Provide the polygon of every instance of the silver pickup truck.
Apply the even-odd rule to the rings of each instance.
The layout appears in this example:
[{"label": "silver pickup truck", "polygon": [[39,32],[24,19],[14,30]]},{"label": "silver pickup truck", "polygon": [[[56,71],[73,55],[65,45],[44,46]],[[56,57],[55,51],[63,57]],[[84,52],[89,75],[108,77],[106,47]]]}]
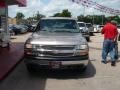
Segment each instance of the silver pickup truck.
[{"label": "silver pickup truck", "polygon": [[60,69],[75,68],[85,69],[88,63],[89,59],[89,48],[86,39],[82,36],[80,32],[79,27],[75,19],[71,18],[55,17],[51,17],[47,18],[42,18],[38,24],[35,30],[35,31],[26,42],[25,45],[24,52],[25,56],[25,60],[24,60],[28,70],[31,71],[33,71],[37,69]]}]

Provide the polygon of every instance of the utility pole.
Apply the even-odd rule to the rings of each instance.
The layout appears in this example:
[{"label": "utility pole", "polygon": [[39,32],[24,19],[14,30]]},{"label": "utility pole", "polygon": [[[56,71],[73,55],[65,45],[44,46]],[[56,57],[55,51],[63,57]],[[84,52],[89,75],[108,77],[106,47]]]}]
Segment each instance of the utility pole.
[{"label": "utility pole", "polygon": [[102,15],[102,26],[104,22],[103,23],[104,19],[104,15]]},{"label": "utility pole", "polygon": [[82,7],[84,7],[83,10],[83,14],[85,18],[85,6]]},{"label": "utility pole", "polygon": [[[83,6],[83,15],[85,18],[85,6]],[[85,21],[84,18],[83,21]]]},{"label": "utility pole", "polygon": [[93,26],[94,24],[94,11],[93,13]]}]

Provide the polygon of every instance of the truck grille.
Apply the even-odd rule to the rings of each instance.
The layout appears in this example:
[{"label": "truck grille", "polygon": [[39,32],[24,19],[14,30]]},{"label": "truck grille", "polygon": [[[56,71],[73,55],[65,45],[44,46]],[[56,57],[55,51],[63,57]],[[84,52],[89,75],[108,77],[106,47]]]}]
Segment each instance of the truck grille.
[{"label": "truck grille", "polygon": [[64,46],[60,45],[62,46],[55,45],[51,45],[47,46],[49,45],[39,46],[40,45],[36,46],[37,49],[41,49],[50,50],[72,50],[76,47],[73,45],[66,45]]},{"label": "truck grille", "polygon": [[73,56],[74,54],[75,46],[73,45],[63,45],[65,46],[61,45],[51,45],[47,46],[49,45],[39,46],[40,45],[36,46],[37,51],[36,52],[37,56],[41,56],[54,57],[64,57]]}]

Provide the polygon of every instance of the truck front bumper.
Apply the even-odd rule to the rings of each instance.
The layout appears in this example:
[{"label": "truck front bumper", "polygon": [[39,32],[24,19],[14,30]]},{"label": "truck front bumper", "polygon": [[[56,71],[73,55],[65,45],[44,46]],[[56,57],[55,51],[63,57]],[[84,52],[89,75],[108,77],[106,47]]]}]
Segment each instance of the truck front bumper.
[{"label": "truck front bumper", "polygon": [[38,67],[42,69],[64,69],[70,67],[75,68],[73,67],[83,66],[87,66],[89,61],[89,55],[86,55],[82,56],[71,57],[59,58],[55,58],[41,57],[25,58],[25,60],[24,60],[27,66],[28,65],[29,65],[33,67]]}]

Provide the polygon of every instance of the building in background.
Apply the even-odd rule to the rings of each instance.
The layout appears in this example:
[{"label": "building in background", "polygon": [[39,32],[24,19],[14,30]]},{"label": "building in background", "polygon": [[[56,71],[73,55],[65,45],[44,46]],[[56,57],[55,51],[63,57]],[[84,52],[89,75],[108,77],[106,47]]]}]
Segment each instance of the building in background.
[{"label": "building in background", "polygon": [[17,22],[16,18],[13,18],[9,17],[8,20],[8,24],[13,24],[13,25],[17,24]]},{"label": "building in background", "polygon": [[[8,6],[11,5],[17,5],[21,7],[24,6],[26,6],[26,0],[0,0],[0,46],[3,47],[9,47],[10,43],[9,45],[10,41],[10,33],[8,27],[8,21],[9,23],[8,16]],[[16,23],[16,20],[13,19],[13,21],[11,18],[10,22],[12,23]]]}]

